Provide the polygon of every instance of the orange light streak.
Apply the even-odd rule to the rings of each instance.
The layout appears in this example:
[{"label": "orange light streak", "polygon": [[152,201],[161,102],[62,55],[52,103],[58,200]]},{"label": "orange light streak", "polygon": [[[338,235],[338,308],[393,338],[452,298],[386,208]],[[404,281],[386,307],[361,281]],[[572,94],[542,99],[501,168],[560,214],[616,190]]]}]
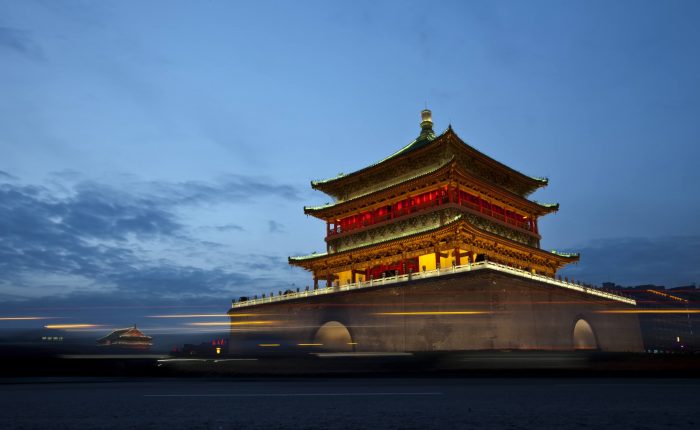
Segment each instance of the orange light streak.
[{"label": "orange light streak", "polygon": [[321,343],[299,343],[298,346],[323,346],[323,344]]},{"label": "orange light streak", "polygon": [[386,316],[423,316],[446,315],[476,315],[491,314],[491,311],[417,311],[413,312],[388,312],[376,313],[373,315]]},{"label": "orange light streak", "polygon": [[[145,316],[148,318],[197,318],[218,317],[228,317],[228,314],[181,314],[177,315],[157,315]],[[247,314],[244,316],[252,316],[255,314]]]},{"label": "orange light streak", "polygon": [[650,293],[658,295],[663,297],[670,298],[674,300],[686,303],[690,302],[689,301],[685,299],[663,292],[651,289],[647,289],[646,291]]},{"label": "orange light streak", "polygon": [[257,325],[264,325],[277,323],[279,321],[265,320],[255,320],[253,321],[249,321],[227,322],[200,322],[190,323],[187,325],[196,326],[234,326]]},{"label": "orange light streak", "polygon": [[281,345],[279,344],[260,344],[257,346],[262,347],[278,347]]},{"label": "orange light streak", "polygon": [[94,328],[101,327],[101,325],[91,324],[57,324],[53,325],[45,325],[44,327],[48,329],[75,329],[90,328]]},{"label": "orange light streak", "polygon": [[0,317],[0,321],[13,321],[32,320],[37,320],[48,319],[50,318],[42,317]]}]

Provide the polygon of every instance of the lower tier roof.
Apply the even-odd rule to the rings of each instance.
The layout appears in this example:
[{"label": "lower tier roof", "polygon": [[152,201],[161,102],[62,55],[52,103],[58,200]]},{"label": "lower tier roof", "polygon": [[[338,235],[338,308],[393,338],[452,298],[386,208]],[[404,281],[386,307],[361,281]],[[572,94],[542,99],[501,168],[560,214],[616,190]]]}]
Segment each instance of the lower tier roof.
[{"label": "lower tier roof", "polygon": [[516,255],[513,259],[539,261],[538,266],[548,267],[553,272],[565,265],[579,260],[579,254],[566,254],[553,251],[548,251],[526,245],[481,229],[471,224],[462,215],[458,215],[443,225],[420,231],[412,231],[385,241],[332,253],[317,253],[304,256],[289,257],[289,263],[310,270],[322,267],[328,270],[337,265],[335,261],[357,259],[358,256],[379,256],[385,248],[392,247],[410,248],[411,244],[421,242],[433,243],[429,246],[440,247],[440,241],[447,241],[462,244],[463,248],[489,249],[488,254],[504,255],[510,253]]}]

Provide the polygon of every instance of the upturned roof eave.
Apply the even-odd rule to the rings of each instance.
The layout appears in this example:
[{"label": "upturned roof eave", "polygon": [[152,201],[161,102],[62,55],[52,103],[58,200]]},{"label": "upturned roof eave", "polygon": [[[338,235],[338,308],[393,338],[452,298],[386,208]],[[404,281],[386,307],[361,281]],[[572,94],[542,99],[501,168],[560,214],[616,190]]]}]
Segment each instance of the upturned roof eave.
[{"label": "upturned roof eave", "polygon": [[447,130],[437,136],[433,133],[431,133],[423,139],[420,137],[415,139],[394,153],[377,162],[348,174],[341,173],[334,177],[321,180],[311,181],[311,187],[314,189],[325,192],[324,187],[326,185],[333,185],[339,181],[347,178],[354,177],[371,169],[381,165],[388,161],[396,159],[415,151],[426,147],[441,139],[449,131]]},{"label": "upturned roof eave", "polygon": [[548,185],[549,180],[545,177],[535,177],[527,175],[495,159],[472,146],[462,139],[450,126],[447,131],[451,133],[458,141],[462,143],[465,147],[474,152],[483,159],[487,160],[487,162],[493,163],[520,178],[531,183],[534,188],[526,194],[528,195],[540,188]]},{"label": "upturned roof eave", "polygon": [[[321,219],[325,219],[323,213],[331,209],[336,208],[353,203],[364,198],[383,193],[395,188],[399,187],[410,181],[414,181],[437,173],[455,163],[455,158],[452,157],[440,166],[407,179],[399,183],[389,185],[378,190],[369,193],[354,197],[348,200],[311,207],[304,207],[304,213]],[[532,200],[526,198],[506,189],[500,189],[500,192],[505,194],[514,199],[518,199],[526,205],[539,209],[536,214],[540,216],[559,211],[559,203],[542,203]],[[463,171],[457,164],[457,167],[463,175],[472,176],[469,172]],[[488,186],[494,186],[477,177],[473,179],[484,183]]]},{"label": "upturned roof eave", "polygon": [[453,156],[451,158],[439,166],[435,168],[420,173],[415,176],[406,179],[398,183],[392,184],[380,189],[361,195],[351,198],[351,199],[339,202],[331,203],[314,207],[304,207],[304,213],[308,215],[316,216],[319,212],[351,203],[367,197],[385,192],[393,188],[401,186],[408,182],[416,180],[433,174],[445,168],[455,161]]}]

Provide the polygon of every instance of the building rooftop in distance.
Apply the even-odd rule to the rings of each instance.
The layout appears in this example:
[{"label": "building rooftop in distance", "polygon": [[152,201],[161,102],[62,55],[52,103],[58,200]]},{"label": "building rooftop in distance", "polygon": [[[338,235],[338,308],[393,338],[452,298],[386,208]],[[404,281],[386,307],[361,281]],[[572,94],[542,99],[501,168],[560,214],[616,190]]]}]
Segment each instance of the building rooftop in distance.
[{"label": "building rooftop in distance", "polygon": [[138,329],[137,329],[135,324],[133,327],[115,330],[109,334],[97,340],[97,344],[105,346],[114,346],[146,348],[152,346],[151,337],[146,335]]}]

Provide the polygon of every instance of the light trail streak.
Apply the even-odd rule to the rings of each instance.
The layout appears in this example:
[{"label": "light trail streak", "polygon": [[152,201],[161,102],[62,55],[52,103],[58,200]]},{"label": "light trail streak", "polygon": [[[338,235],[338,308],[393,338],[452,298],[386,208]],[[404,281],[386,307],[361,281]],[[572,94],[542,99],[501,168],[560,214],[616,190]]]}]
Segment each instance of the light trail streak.
[{"label": "light trail streak", "polygon": [[689,301],[685,299],[676,296],[663,292],[651,289],[647,289],[646,291],[653,294],[668,298],[685,303],[689,303]]},{"label": "light trail streak", "polygon": [[257,346],[262,347],[278,347],[281,345],[279,344],[260,344]]},{"label": "light trail streak", "polygon": [[0,321],[17,321],[34,320],[38,320],[49,319],[51,318],[45,317],[0,317]]},{"label": "light trail streak", "polygon": [[490,314],[494,312],[488,311],[416,311],[414,312],[386,312],[376,313],[373,315],[386,316],[425,316],[448,315],[477,315]]},{"label": "light trail streak", "polygon": [[[92,306],[88,307],[92,310],[99,309],[180,309],[193,308],[197,309],[208,308],[220,308],[220,306],[201,306],[197,305],[167,306],[119,306],[118,305],[112,306]],[[45,306],[34,306],[25,309],[54,311],[61,310],[85,310],[85,306],[57,306],[53,307]]]},{"label": "light trail streak", "polygon": [[55,324],[53,325],[45,325],[44,327],[48,329],[74,329],[95,328],[102,327],[101,325],[91,324]]},{"label": "light trail streak", "polygon": [[299,343],[298,346],[323,346],[323,344],[321,343]]},{"label": "light trail streak", "polygon": [[700,309],[635,309],[631,310],[627,309],[621,310],[607,310],[595,311],[595,313],[604,314],[696,314],[700,313]]},{"label": "light trail streak", "polygon": [[[220,317],[228,317],[228,314],[177,314],[173,315],[156,315],[146,316],[146,318],[197,318]],[[245,314],[245,316],[253,316],[256,314]],[[243,316],[242,314],[237,316]]]},{"label": "light trail streak", "polygon": [[279,321],[267,320],[255,320],[253,321],[248,321],[226,322],[200,322],[190,323],[187,325],[196,326],[234,326],[257,325],[267,325],[276,323]]}]

